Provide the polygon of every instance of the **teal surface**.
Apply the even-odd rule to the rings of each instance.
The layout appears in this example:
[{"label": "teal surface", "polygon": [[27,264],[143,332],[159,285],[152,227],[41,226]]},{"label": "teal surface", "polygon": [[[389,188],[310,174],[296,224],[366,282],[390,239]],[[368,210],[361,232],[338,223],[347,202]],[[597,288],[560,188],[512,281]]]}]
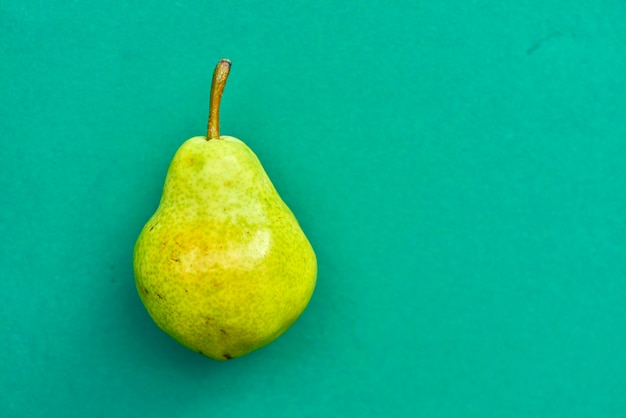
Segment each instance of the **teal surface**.
[{"label": "teal surface", "polygon": [[[0,339],[0,417],[342,417],[624,417],[626,412],[626,8],[624,1],[425,1],[211,2],[191,0],[118,3],[102,1],[4,1],[0,2]],[[274,344],[240,359],[219,364],[183,348],[154,326],[135,293],[131,252],[138,233],[156,207],[169,161],[183,140],[205,132],[211,71],[222,55],[234,61],[222,108],[222,132],[241,138],[256,152],[281,194],[297,216],[319,256],[318,286],[310,305],[298,322]]]}]

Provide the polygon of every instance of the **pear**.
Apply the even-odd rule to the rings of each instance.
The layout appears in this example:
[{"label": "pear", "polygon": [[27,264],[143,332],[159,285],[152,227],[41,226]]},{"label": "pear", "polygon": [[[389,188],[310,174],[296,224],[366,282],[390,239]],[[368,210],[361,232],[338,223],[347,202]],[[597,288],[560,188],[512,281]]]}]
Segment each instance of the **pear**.
[{"label": "pear", "polygon": [[134,248],[134,272],[138,293],[149,314],[158,326],[182,345],[208,357],[220,361],[240,357],[273,341],[288,329],[302,313],[311,298],[316,283],[317,265],[314,251],[293,214],[280,197],[257,157],[242,141],[230,136],[219,136],[219,105],[231,65],[230,60],[222,59],[215,68],[211,90],[208,135],[190,138],[176,152],[168,170],[159,207],[142,229]]}]

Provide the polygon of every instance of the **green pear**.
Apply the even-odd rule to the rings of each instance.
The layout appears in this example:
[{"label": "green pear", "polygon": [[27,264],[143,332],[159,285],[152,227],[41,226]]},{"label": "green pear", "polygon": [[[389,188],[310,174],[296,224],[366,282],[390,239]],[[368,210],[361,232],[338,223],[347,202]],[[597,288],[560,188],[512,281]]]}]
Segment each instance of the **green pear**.
[{"label": "green pear", "polygon": [[219,104],[230,69],[230,61],[222,59],[215,69],[211,91],[208,135],[194,137],[184,142],[175,154],[168,171],[160,204],[141,232],[134,248],[134,271],[138,293],[152,319],[164,331],[185,347],[216,360],[225,360],[240,357],[273,341],[293,324],[308,304],[316,284],[317,266],[314,251],[293,214],[280,197],[255,154],[241,140],[219,134]]}]

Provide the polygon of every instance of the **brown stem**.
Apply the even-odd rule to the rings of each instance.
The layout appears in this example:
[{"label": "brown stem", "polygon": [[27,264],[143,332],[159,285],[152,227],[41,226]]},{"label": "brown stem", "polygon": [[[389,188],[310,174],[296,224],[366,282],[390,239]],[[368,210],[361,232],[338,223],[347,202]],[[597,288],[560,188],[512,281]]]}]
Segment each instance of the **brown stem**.
[{"label": "brown stem", "polygon": [[223,57],[216,66],[214,71],[211,88],[210,97],[210,104],[208,124],[207,140],[216,139],[220,139],[219,119],[220,103],[224,88],[230,71],[231,61]]}]

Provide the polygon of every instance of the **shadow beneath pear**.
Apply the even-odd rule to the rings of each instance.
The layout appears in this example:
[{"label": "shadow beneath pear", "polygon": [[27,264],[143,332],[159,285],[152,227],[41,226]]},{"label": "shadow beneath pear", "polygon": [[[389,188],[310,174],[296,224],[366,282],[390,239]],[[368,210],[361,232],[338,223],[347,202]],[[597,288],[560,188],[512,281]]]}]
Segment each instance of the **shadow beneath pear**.
[{"label": "shadow beneath pear", "polygon": [[241,381],[237,374],[247,373],[238,367],[233,367],[227,362],[217,362],[192,351],[182,346],[157,327],[144,307],[136,291],[132,269],[132,258],[127,254],[120,254],[118,264],[120,272],[108,296],[116,300],[115,304],[102,304],[96,316],[108,318],[110,332],[105,343],[113,348],[117,345],[116,355],[110,355],[119,363],[111,367],[121,369],[117,373],[125,378],[124,391],[118,396],[132,398],[133,408],[141,404],[143,416],[181,416],[187,408],[197,408],[198,404],[209,402],[217,403],[228,402],[229,396],[235,397],[238,393],[225,393],[215,390],[216,385],[221,386],[226,382]]}]

